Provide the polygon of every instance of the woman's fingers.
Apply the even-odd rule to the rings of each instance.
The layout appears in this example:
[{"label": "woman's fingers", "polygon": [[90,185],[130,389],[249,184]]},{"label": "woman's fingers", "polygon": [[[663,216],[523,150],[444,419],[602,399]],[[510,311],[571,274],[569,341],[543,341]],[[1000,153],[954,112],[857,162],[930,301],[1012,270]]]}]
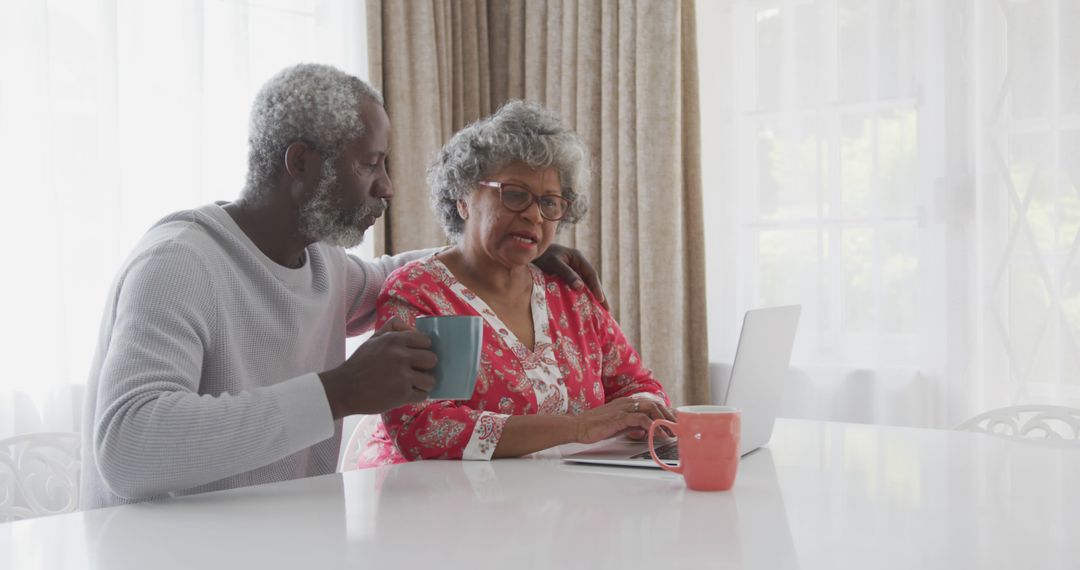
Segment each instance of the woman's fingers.
[{"label": "woman's fingers", "polygon": [[[642,440],[646,438],[648,430],[655,420],[661,420],[676,421],[676,416],[668,407],[651,398],[620,397],[599,408],[595,408],[586,413],[593,416],[597,426],[604,425],[603,431],[612,435],[624,435],[635,440]],[[662,427],[656,431],[659,437],[670,436],[671,432],[666,428]]]},{"label": "woman's fingers", "polygon": [[639,411],[646,413],[652,419],[664,419],[670,421],[675,421],[675,417],[669,409],[664,405],[651,399],[645,398],[637,398]]},{"label": "woman's fingers", "polygon": [[[649,425],[655,420],[661,419],[676,422],[675,416],[667,406],[653,400],[639,399],[640,411],[649,417]],[[661,426],[658,432],[659,435],[669,437],[674,434],[666,427]],[[630,438],[639,439],[632,436]]]},{"label": "woman's fingers", "polygon": [[644,430],[648,430],[654,419],[651,414],[656,413],[655,410],[650,409],[645,406],[642,406],[638,412],[629,414],[627,418],[629,424],[628,427],[636,427]]}]

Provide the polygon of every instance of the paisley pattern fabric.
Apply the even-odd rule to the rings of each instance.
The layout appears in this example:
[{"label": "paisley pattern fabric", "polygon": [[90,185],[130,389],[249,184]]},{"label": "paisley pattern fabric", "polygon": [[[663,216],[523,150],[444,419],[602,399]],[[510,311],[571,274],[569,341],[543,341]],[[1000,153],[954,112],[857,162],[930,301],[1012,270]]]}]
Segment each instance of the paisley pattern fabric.
[{"label": "paisley pattern fabric", "polygon": [[533,414],[578,414],[622,396],[649,397],[668,405],[663,387],[642,364],[638,353],[630,346],[614,319],[587,291],[579,291],[529,265],[533,280],[531,305],[534,327],[534,348],[525,346],[480,297],[458,282],[442,262],[433,255],[405,265],[390,275],[377,301],[377,327],[395,316],[412,326],[417,317],[427,315],[478,315],[484,319],[483,344],[479,374],[472,399],[465,401],[426,401],[385,412],[361,454],[358,466],[363,468],[423,459],[491,459],[509,415]]}]

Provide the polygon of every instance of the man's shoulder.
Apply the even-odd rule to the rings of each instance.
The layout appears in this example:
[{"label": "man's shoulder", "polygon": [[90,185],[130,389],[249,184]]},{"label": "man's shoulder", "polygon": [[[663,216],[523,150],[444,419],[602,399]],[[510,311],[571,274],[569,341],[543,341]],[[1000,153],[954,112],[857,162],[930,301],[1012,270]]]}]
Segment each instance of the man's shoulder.
[{"label": "man's shoulder", "polygon": [[171,213],[161,218],[149,227],[138,245],[153,246],[168,242],[179,243],[200,243],[221,231],[214,219],[207,214],[205,208],[181,210]]},{"label": "man's shoulder", "polygon": [[155,280],[180,279],[184,280],[205,278],[207,269],[228,256],[225,236],[220,228],[215,228],[214,220],[203,212],[203,208],[175,212],[162,218],[150,227],[137,243],[121,268],[121,279],[125,281],[131,278],[132,274],[150,273],[157,276]]},{"label": "man's shoulder", "polygon": [[177,211],[163,217],[151,226],[136,245],[133,257],[146,254],[209,257],[225,255],[228,248],[227,243],[236,241],[236,237],[224,226],[221,217],[228,216],[216,203],[199,208]]}]

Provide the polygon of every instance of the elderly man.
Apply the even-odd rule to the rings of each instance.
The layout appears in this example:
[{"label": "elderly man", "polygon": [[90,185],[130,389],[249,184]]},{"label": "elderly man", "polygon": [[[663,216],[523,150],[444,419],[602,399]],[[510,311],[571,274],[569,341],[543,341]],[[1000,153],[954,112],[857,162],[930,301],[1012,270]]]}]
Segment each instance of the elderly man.
[{"label": "elderly man", "polygon": [[[430,372],[436,360],[426,336],[391,320],[346,360],[344,338],[371,330],[377,294],[390,271],[424,254],[414,252],[367,262],[346,253],[385,210],[393,194],[386,167],[391,127],[379,93],[363,81],[326,65],[296,65],[277,74],[258,93],[251,115],[249,170],[242,198],[169,215],[149,229],[122,268],[109,295],[88,386],[84,419],[82,506],[98,507],[330,473],[336,465],[344,415],[379,412],[424,399],[435,382]],[[571,265],[598,291],[592,269],[572,250],[560,249],[546,259],[545,269],[582,286]]]}]

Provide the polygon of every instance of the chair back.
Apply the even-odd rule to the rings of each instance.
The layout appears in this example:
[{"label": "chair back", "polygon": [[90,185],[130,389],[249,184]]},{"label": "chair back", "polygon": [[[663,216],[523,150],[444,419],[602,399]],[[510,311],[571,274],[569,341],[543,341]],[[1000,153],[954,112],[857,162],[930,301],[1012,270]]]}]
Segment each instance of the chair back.
[{"label": "chair back", "polygon": [[357,469],[360,456],[368,441],[381,424],[381,416],[377,414],[360,416],[355,422],[355,427],[343,448],[338,468],[339,473]]},{"label": "chair back", "polygon": [[1025,439],[1080,442],[1080,410],[1062,406],[1040,405],[1018,405],[991,410],[978,415],[957,426],[956,430],[988,433],[1012,438]]},{"label": "chair back", "polygon": [[20,435],[0,441],[0,522],[7,522],[49,514],[72,512],[78,509],[79,500],[80,446],[79,433],[51,432]]}]

